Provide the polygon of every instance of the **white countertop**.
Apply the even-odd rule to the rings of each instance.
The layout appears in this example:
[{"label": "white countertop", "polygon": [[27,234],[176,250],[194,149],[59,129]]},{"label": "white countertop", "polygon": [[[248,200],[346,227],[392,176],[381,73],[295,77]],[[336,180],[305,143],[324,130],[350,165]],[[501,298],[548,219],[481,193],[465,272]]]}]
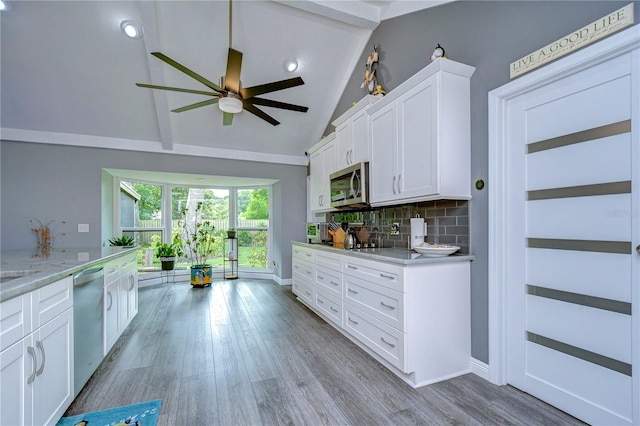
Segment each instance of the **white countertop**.
[{"label": "white countertop", "polygon": [[325,244],[312,244],[295,241],[291,244],[306,247],[356,257],[403,265],[410,265],[434,263],[449,262],[470,261],[476,258],[472,255],[454,254],[442,257],[431,257],[422,255],[412,250],[397,247],[391,248],[372,248],[347,250],[340,248],[334,248],[333,246]]},{"label": "white countertop", "polygon": [[4,251],[0,253],[0,302],[5,301],[29,292],[73,274],[96,264],[114,259],[137,250],[137,248],[109,247],[99,248],[80,248],[54,249],[47,258],[34,257],[34,252],[26,250],[16,251]]}]

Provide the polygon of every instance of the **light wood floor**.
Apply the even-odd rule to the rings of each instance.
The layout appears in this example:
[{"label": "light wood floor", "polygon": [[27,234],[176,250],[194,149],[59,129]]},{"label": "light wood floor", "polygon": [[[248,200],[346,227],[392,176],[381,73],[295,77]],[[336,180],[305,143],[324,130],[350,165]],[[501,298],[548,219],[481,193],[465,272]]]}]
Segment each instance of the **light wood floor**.
[{"label": "light wood floor", "polygon": [[188,284],[166,284],[139,289],[139,313],[65,415],[71,415],[160,398],[162,405],[159,425],[244,425],[267,424],[327,425],[454,424],[515,424],[520,425],[581,424],[577,420],[530,396],[508,386],[499,387],[471,374],[415,390],[408,386],[295,299],[289,286],[279,286],[270,280],[217,281],[211,288],[194,289]]}]

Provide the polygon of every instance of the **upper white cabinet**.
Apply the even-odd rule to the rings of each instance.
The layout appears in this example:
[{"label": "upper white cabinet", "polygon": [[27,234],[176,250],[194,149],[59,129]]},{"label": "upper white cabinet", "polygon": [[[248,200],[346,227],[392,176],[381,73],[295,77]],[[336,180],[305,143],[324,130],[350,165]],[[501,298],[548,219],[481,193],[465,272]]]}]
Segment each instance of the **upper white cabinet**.
[{"label": "upper white cabinet", "polygon": [[327,211],[331,210],[331,196],[329,186],[329,175],[336,170],[336,156],[335,133],[332,133],[309,150],[310,156],[310,202],[312,211]]},{"label": "upper white cabinet", "polygon": [[336,128],[335,132],[336,136],[336,170],[339,170],[355,163],[369,161],[369,124],[366,109],[380,98],[372,95],[368,95],[331,123]]},{"label": "upper white cabinet", "polygon": [[470,88],[469,79],[476,68],[446,59],[441,59],[431,63],[376,103],[364,110],[369,116],[370,160],[370,200],[372,205],[387,205],[402,202],[438,199],[471,199],[470,168]]}]

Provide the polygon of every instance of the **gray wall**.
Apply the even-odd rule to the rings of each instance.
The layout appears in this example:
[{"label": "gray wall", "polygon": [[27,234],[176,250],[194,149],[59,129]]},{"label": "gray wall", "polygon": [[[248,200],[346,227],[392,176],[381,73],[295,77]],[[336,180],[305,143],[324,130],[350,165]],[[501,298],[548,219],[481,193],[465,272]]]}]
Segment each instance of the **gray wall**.
[{"label": "gray wall", "polygon": [[[54,247],[93,247],[105,245],[106,240],[111,237],[112,203],[112,188],[111,177],[101,169],[106,168],[264,178],[280,180],[273,189],[274,216],[273,221],[274,259],[277,263],[277,275],[285,279],[291,277],[291,240],[305,241],[306,201],[306,167],[277,164],[176,155],[6,141],[1,141],[0,146],[0,180],[2,184],[0,199],[0,218],[1,250],[35,249],[35,240],[30,229],[28,219],[67,221],[57,229],[68,234],[57,238]],[[77,223],[88,223],[90,228],[90,233],[77,233]]]},{"label": "gray wall", "polygon": [[[488,363],[488,211],[487,188],[492,183],[488,181],[488,92],[509,82],[509,64],[514,61],[626,5],[630,1],[494,1],[458,1],[382,22],[373,33],[352,76],[331,120],[335,119],[366,94],[366,90],[360,88],[366,59],[374,44],[380,45],[380,58],[378,70],[378,80],[388,92],[428,64],[429,58],[436,44],[440,43],[450,59],[477,67],[471,81],[471,125],[472,181],[483,179],[487,185],[483,191],[473,190],[470,206],[470,234],[471,253],[477,257],[472,264],[472,357]],[[640,2],[634,1],[635,22],[640,22]],[[327,133],[334,129],[327,127]]]}]

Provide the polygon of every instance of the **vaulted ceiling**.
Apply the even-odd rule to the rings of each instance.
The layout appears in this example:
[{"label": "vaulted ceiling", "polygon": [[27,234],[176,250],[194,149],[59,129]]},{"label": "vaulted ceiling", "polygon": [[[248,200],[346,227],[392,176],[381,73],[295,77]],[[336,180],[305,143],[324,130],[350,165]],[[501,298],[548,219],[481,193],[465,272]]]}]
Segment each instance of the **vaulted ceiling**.
[{"label": "vaulted ceiling", "polygon": [[[244,53],[240,85],[247,87],[300,76],[304,85],[263,95],[260,97],[310,107],[307,113],[264,107],[260,108],[282,124],[274,126],[245,111],[235,115],[232,126],[223,126],[222,113],[216,104],[180,113],[170,110],[207,99],[203,95],[137,88],[136,82],[208,91],[205,86],[149,54],[159,51],[215,83],[225,74],[229,42],[228,1],[8,1],[9,10],[0,14],[0,80],[1,84],[0,137],[5,140],[66,144],[299,164],[306,164],[304,152],[322,136],[348,79],[359,62],[372,31],[382,20],[439,4],[445,1],[424,1],[392,0],[305,1],[237,0],[233,2],[232,47]],[[126,37],[119,27],[125,19],[142,25],[143,37],[137,40]],[[296,59],[300,66],[293,74],[284,70],[283,61]]]}]

